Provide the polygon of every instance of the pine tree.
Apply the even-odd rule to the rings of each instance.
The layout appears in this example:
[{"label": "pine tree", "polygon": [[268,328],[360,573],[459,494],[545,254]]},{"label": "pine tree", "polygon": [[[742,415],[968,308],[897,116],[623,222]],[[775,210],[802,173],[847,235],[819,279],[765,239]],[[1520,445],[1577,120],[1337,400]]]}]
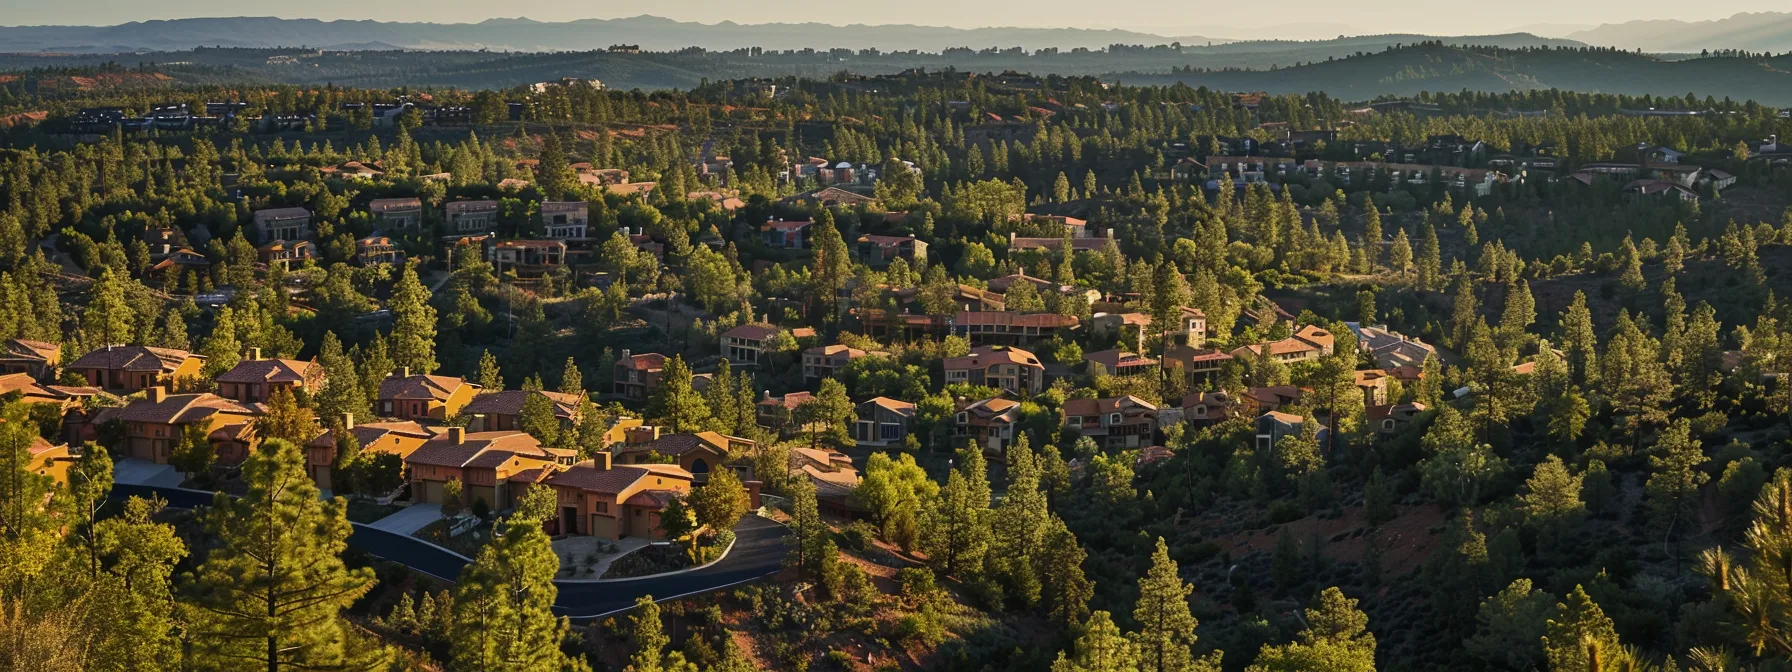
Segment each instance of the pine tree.
[{"label": "pine tree", "polygon": [[665,426],[673,433],[697,431],[703,428],[710,415],[704,397],[693,389],[691,372],[681,355],[676,355],[667,362],[662,374],[660,386],[653,393],[648,402],[646,413],[655,423]]},{"label": "pine tree", "polygon": [[488,350],[483,350],[475,380],[487,393],[500,391],[504,390],[504,379],[497,358]]},{"label": "pine tree", "polygon": [[208,525],[222,545],[212,550],[191,579],[188,626],[195,659],[216,670],[265,666],[271,672],[286,667],[301,669],[366,669],[375,665],[378,649],[350,643],[351,628],[340,614],[371,588],[374,578],[371,568],[349,570],[340,559],[350,532],[344,499],[322,500],[305,469],[301,449],[286,440],[268,439],[241,466],[247,492],[239,499],[220,493],[214,501]]},{"label": "pine tree", "polygon": [[499,532],[462,571],[455,588],[451,634],[452,661],[460,669],[557,672],[569,662],[559,646],[570,627],[567,620],[552,613],[558,590],[552,582],[561,564],[541,523],[554,515],[555,495],[548,488],[531,488],[517,504],[516,511],[502,522]]},{"label": "pine tree", "polygon": [[1597,672],[1589,663],[1587,641],[1592,640],[1600,650],[1610,651],[1618,649],[1619,642],[1611,620],[1581,586],[1577,585],[1564,601],[1556,604],[1554,616],[1546,621],[1543,639],[1545,655],[1551,670],[1561,672],[1578,671]]},{"label": "pine tree", "polygon": [[1703,467],[1709,460],[1697,439],[1692,436],[1691,422],[1683,418],[1674,421],[1661,431],[1649,461],[1652,470],[1645,487],[1653,514],[1652,519],[1658,528],[1665,530],[1671,535],[1679,535],[1678,524],[1683,518],[1694,514],[1697,507],[1699,489],[1710,479]]},{"label": "pine tree", "polygon": [[1075,536],[1055,514],[1049,521],[1049,527],[1044,537],[1043,558],[1041,571],[1042,585],[1042,602],[1047,614],[1055,621],[1070,628],[1089,613],[1088,604],[1094,595],[1094,583],[1087,578],[1082,566],[1087,555]]},{"label": "pine tree", "polygon": [[1140,669],[1138,656],[1132,641],[1124,635],[1114,623],[1108,611],[1096,611],[1088,618],[1072,648],[1073,654],[1068,656],[1061,651],[1050,672],[1133,672]]},{"label": "pine tree", "polygon": [[315,397],[314,405],[318,413],[328,423],[338,423],[347,415],[367,419],[373,418],[372,407],[368,400],[354,361],[344,352],[340,341],[334,332],[326,332],[319,351],[318,360],[324,371],[324,380]]},{"label": "pine tree", "polygon": [[836,226],[831,212],[824,207],[820,211],[812,227],[812,241],[814,246],[815,264],[813,273],[814,293],[819,304],[824,307],[831,323],[837,323],[839,319],[838,311],[839,305],[838,294],[852,277],[852,265],[845,242]]},{"label": "pine tree", "polygon": [[[85,599],[91,611],[87,614],[93,635],[90,670],[109,672],[182,669],[182,646],[177,606],[172,590],[175,567],[187,554],[187,547],[171,525],[154,520],[161,510],[161,502],[134,497],[126,501],[121,514],[95,523],[93,538],[102,571],[89,587]],[[105,453],[97,447],[90,452]]]},{"label": "pine tree", "polygon": [[389,305],[394,317],[394,325],[391,334],[391,353],[395,366],[407,367],[414,373],[428,374],[434,372],[438,366],[435,349],[437,334],[437,311],[429,302],[430,296],[428,289],[423,286],[417,274],[415,265],[406,264],[395,284]]},{"label": "pine tree", "polygon": [[1132,616],[1140,629],[1131,636],[1138,655],[1139,669],[1160,672],[1191,670],[1219,670],[1218,655],[1197,659],[1192,650],[1196,638],[1195,631],[1198,623],[1189,608],[1188,597],[1194,588],[1181,580],[1177,563],[1169,557],[1167,544],[1159,537],[1148,572],[1138,580],[1139,596]]},{"label": "pine tree", "polygon": [[755,412],[751,406],[743,407],[736,402],[735,396],[738,385],[730,361],[724,358],[719,364],[716,372],[707,389],[702,393],[707,407],[711,411],[710,428],[727,435],[744,436],[743,431],[748,430],[748,425],[756,424]]},{"label": "pine tree", "polygon": [[1427,220],[1422,226],[1422,235],[1415,259],[1417,267],[1417,287],[1422,290],[1438,290],[1441,286],[1441,253],[1435,227]]},{"label": "pine tree", "polygon": [[973,445],[957,452],[957,463],[940,492],[937,506],[927,513],[923,527],[922,546],[938,570],[945,574],[964,578],[971,568],[981,568],[990,543],[990,531],[987,523],[990,503],[990,491],[982,451]]},{"label": "pine tree", "polygon": [[1383,242],[1382,223],[1379,211],[1372,201],[1365,203],[1362,242],[1367,263],[1366,267],[1358,270],[1371,274],[1380,263],[1382,255],[1381,249]]},{"label": "pine tree", "polygon": [[1399,229],[1396,234],[1388,252],[1388,266],[1399,274],[1403,276],[1411,270],[1413,264],[1414,252],[1405,229]]},{"label": "pine tree", "polygon": [[583,397],[587,394],[583,382],[582,373],[572,357],[568,357],[562,372],[558,391],[564,394]]},{"label": "pine tree", "polygon": [[1546,621],[1553,611],[1548,594],[1533,588],[1531,580],[1520,578],[1498,593],[1482,601],[1476,617],[1477,623],[1476,634],[1464,642],[1465,649],[1492,669],[1518,670],[1537,669],[1545,662],[1538,643],[1544,634]]},{"label": "pine tree", "polygon": [[1383,475],[1381,468],[1376,465],[1364,489],[1364,510],[1363,514],[1365,522],[1372,526],[1393,520],[1396,516],[1393,504],[1393,494]]},{"label": "pine tree", "polygon": [[1585,390],[1598,382],[1600,372],[1596,350],[1597,341],[1592,320],[1585,293],[1577,291],[1569,307],[1564,313],[1560,321],[1560,329],[1563,335],[1563,348],[1567,361],[1571,381]]},{"label": "pine tree", "polygon": [[745,487],[732,469],[717,469],[712,472],[703,488],[698,489],[690,495],[690,503],[696,515],[697,522],[714,533],[733,528],[746,513],[750,504]]},{"label": "pine tree", "polygon": [[992,558],[1005,588],[1005,594],[1019,607],[1028,608],[1034,605],[1040,597],[1043,546],[1051,517],[1045,495],[1039,488],[1039,470],[1036,459],[1024,435],[1007,451],[1009,484],[1007,497],[992,512]]},{"label": "pine tree", "polygon": [[1298,634],[1296,642],[1284,645],[1268,645],[1261,650],[1255,663],[1246,672],[1375,672],[1376,638],[1367,630],[1368,616],[1357,608],[1357,600],[1348,598],[1336,587],[1330,587],[1321,593],[1314,607],[1305,611],[1305,628]]},{"label": "pine tree", "polygon": [[821,552],[823,543],[827,541],[829,532],[821,519],[817,506],[815,488],[809,478],[798,478],[789,488],[791,511],[791,519],[788,525],[792,533],[786,538],[786,543],[792,547],[787,557],[786,564],[795,567],[803,578],[811,578],[818,574],[824,559]]},{"label": "pine tree", "polygon": [[1581,498],[1583,478],[1570,473],[1559,457],[1550,455],[1537,465],[1531,478],[1526,481],[1526,491],[1518,499],[1526,520],[1539,534],[1539,546],[1560,542],[1561,535],[1579,523],[1587,508]]},{"label": "pine tree", "polygon": [[257,435],[265,439],[282,439],[301,446],[318,436],[317,421],[311,409],[300,406],[292,390],[285,387],[278,387],[269,395],[265,412],[255,423]]}]

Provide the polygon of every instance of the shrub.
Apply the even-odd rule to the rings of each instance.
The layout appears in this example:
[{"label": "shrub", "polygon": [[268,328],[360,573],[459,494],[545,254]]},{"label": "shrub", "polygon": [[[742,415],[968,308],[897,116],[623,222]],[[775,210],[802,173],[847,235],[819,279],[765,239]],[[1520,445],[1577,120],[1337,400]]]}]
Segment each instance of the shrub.
[{"label": "shrub", "polygon": [[937,590],[935,574],[929,567],[915,567],[900,570],[897,575],[897,579],[904,597],[909,599],[924,600],[931,598]]},{"label": "shrub", "polygon": [[928,646],[934,646],[944,640],[944,629],[931,606],[924,606],[921,610],[903,616],[899,621],[896,628],[897,636],[901,641],[918,643]]}]

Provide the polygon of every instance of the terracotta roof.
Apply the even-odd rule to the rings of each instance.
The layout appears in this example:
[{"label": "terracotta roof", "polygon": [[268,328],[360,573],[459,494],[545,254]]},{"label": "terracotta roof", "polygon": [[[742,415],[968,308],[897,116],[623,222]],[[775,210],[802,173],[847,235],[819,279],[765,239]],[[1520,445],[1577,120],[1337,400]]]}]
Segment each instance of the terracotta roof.
[{"label": "terracotta roof", "polygon": [[1010,346],[984,346],[971,349],[970,355],[945,359],[943,365],[946,370],[982,369],[1001,364],[1014,364],[1030,367],[1043,368],[1043,365],[1035,355],[1028,351]]},{"label": "terracotta roof", "polygon": [[1076,317],[1052,313],[1020,313],[1000,311],[961,311],[954,316],[953,323],[955,327],[985,326],[997,326],[1015,328],[1038,328],[1043,329],[1076,327],[1079,322]]},{"label": "terracotta roof", "polygon": [[58,344],[40,341],[21,339],[9,339],[5,344],[6,353],[14,357],[27,358],[46,361],[50,358],[59,355],[61,348]]},{"label": "terracotta roof", "polygon": [[256,414],[255,410],[232,400],[209,393],[168,395],[159,402],[152,402],[146,399],[138,400],[122,408],[115,416],[122,421],[158,424],[185,424],[206,418],[218,413],[232,413],[246,415]]},{"label": "terracotta roof", "polygon": [[27,373],[20,372],[8,374],[0,374],[0,394],[5,394],[17,392],[27,396],[34,396],[60,398],[69,396],[63,393],[41,385]]},{"label": "terracotta roof", "polygon": [[1304,416],[1296,415],[1278,411],[1270,411],[1265,413],[1261,417],[1268,417],[1282,424],[1298,426],[1305,422]]},{"label": "terracotta roof", "polygon": [[671,465],[616,465],[606,469],[599,469],[594,461],[587,460],[550,476],[544,482],[551,486],[560,486],[607,494],[617,494],[633,485],[640,480],[652,474],[668,477],[691,479],[690,473]]},{"label": "terracotta roof", "polygon": [[878,406],[905,416],[914,416],[917,408],[915,404],[908,402],[890,398],[879,396],[864,402]]},{"label": "terracotta roof", "polygon": [[89,352],[65,368],[135,371],[156,371],[164,373],[172,373],[187,359],[200,356],[181,350],[133,345],[111,345]]},{"label": "terracotta roof", "polygon": [[531,394],[538,394],[547,398],[553,405],[556,418],[571,418],[581,402],[580,395],[548,391],[501,390],[482,394],[476,397],[461,410],[463,415],[476,413],[491,415],[520,415],[526,401]]},{"label": "terracotta roof", "polygon": [[781,397],[769,397],[761,400],[757,405],[764,406],[780,406],[787,409],[795,409],[803,403],[814,398],[812,393],[805,391],[789,392]]},{"label": "terracotta roof", "polygon": [[215,379],[219,382],[248,383],[273,382],[294,383],[303,384],[306,380],[306,373],[319,365],[314,361],[308,361],[285,359],[263,359],[259,360],[244,360],[228,371],[221,374]]},{"label": "terracotta roof", "polygon": [[1146,357],[1135,353],[1118,350],[1105,350],[1086,354],[1084,360],[1100,364],[1112,370],[1124,367],[1153,366],[1158,365],[1158,360]]},{"label": "terracotta roof", "polygon": [[456,377],[417,374],[403,378],[392,376],[382,381],[379,390],[379,399],[409,400],[430,400],[445,401],[458,389],[464,385],[471,385],[478,389],[477,385]]},{"label": "terracotta roof", "polygon": [[1094,416],[1117,412],[1126,407],[1134,407],[1147,409],[1153,411],[1158,410],[1158,406],[1133,395],[1095,399],[1073,399],[1065,401],[1061,407],[1064,414],[1071,416]]},{"label": "terracotta roof", "polygon": [[747,441],[737,437],[732,437],[711,431],[692,433],[680,433],[665,435],[651,442],[625,446],[618,452],[625,453],[635,453],[656,452],[662,455],[675,456],[703,448],[726,454],[730,443]]},{"label": "terracotta roof", "polygon": [[730,329],[720,335],[724,338],[734,338],[761,341],[773,337],[780,331],[778,327],[767,324],[743,324]]},{"label": "terracotta roof", "polygon": [[647,371],[663,369],[667,358],[661,353],[642,353],[631,355],[625,362],[625,366],[636,370]]},{"label": "terracotta roof", "polygon": [[[538,440],[525,433],[515,431],[472,432],[466,434],[460,444],[452,443],[449,433],[439,434],[425,443],[405,459],[406,463],[450,467],[501,465],[513,456],[520,456],[543,460],[552,458],[551,454],[542,449]],[[495,453],[493,457],[481,458],[487,453]],[[472,464],[476,460],[481,461],[479,465]]]}]

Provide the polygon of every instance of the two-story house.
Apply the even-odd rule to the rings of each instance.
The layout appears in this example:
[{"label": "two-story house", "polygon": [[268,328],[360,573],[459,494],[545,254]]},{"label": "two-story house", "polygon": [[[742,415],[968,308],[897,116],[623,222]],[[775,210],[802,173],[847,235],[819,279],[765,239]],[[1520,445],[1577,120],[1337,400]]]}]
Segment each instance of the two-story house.
[{"label": "two-story house", "polygon": [[1054,338],[1078,327],[1079,321],[1077,317],[1053,313],[986,312],[961,312],[952,317],[947,329],[951,334],[965,337],[975,344],[1007,344],[1020,345]]},{"label": "two-story house", "polygon": [[456,237],[489,233],[495,230],[498,224],[499,202],[490,200],[475,200],[451,202],[445,205],[446,219],[441,232],[443,236]]},{"label": "two-story house", "polygon": [[565,264],[568,246],[561,240],[505,240],[492,247],[491,258],[495,270],[501,274],[507,271],[514,271],[519,277],[538,278],[547,272]]},{"label": "two-story house", "polygon": [[410,373],[407,368],[402,368],[381,382],[376,401],[376,410],[381,416],[409,420],[441,422],[460,414],[463,408],[472,401],[482,388],[461,378]]},{"label": "two-story house", "polygon": [[912,431],[918,408],[912,403],[880,396],[856,405],[855,421],[851,431],[856,445],[862,447],[878,447],[901,446]]},{"label": "two-story house", "polygon": [[1351,323],[1345,323],[1356,335],[1359,348],[1370,355],[1381,368],[1390,370],[1405,366],[1422,368],[1426,359],[1436,354],[1436,348],[1420,340],[1380,327]]},{"label": "two-story house", "polygon": [[1198,392],[1184,396],[1179,404],[1184,422],[1195,428],[1207,427],[1223,422],[1232,417],[1238,408],[1238,403],[1225,390],[1215,392]]},{"label": "two-story house", "polygon": [[813,399],[814,395],[807,391],[793,391],[781,396],[772,396],[768,390],[756,405],[756,421],[758,425],[774,432],[794,431],[798,429],[793,423],[796,418],[796,411],[804,403]]},{"label": "two-story house", "polygon": [[1283,437],[1300,435],[1306,419],[1302,416],[1276,411],[1269,411],[1260,415],[1256,422],[1256,450],[1261,454],[1267,454]]},{"label": "two-story house", "polygon": [[632,354],[629,350],[623,349],[613,371],[613,392],[630,401],[643,402],[659,387],[667,359],[664,355],[657,353]]},{"label": "two-story house", "polygon": [[1025,396],[1038,395],[1044,388],[1044,366],[1033,353],[1010,346],[985,346],[973,348],[967,356],[944,359],[945,384],[962,383],[986,386]]},{"label": "two-story house", "polygon": [[205,431],[214,450],[219,452],[221,461],[229,462],[231,457],[246,457],[248,447],[253,441],[251,432],[256,411],[235,401],[209,393],[183,394],[168,394],[165,387],[155,386],[147,389],[145,397],[121,408],[110,409],[96,417],[96,426],[115,419],[124,424],[124,445],[116,448],[119,455],[166,465],[188,427],[197,425]]},{"label": "two-story house", "polygon": [[1082,436],[1090,437],[1105,448],[1136,448],[1151,444],[1157,429],[1159,410],[1156,405],[1131,395],[1098,399],[1068,399],[1061,407],[1065,426],[1080,432]]},{"label": "two-story house", "polygon": [[216,377],[219,395],[243,403],[262,403],[267,401],[276,389],[282,389],[309,394],[317,392],[324,380],[324,367],[314,360],[308,361],[262,357],[260,348],[251,348],[247,356],[234,367]]},{"label": "two-story house", "polygon": [[811,225],[811,221],[786,221],[772,220],[761,225],[760,230],[762,241],[767,247],[778,249],[803,249],[806,245],[806,241]]},{"label": "two-story house", "polygon": [[37,380],[51,380],[60,364],[61,346],[55,343],[16,338],[9,339],[0,345],[0,372],[9,373],[26,373]]},{"label": "two-story house", "polygon": [[153,387],[172,385],[181,379],[198,377],[206,358],[183,350],[132,345],[109,345],[85,354],[64,368],[86,378],[89,385],[117,393],[127,394]]},{"label": "two-story house", "polygon": [[300,239],[296,240],[275,240],[256,247],[258,261],[270,267],[277,266],[286,269],[301,265],[308,260],[316,258],[316,246],[309,240]]},{"label": "two-story house", "polygon": [[414,502],[438,505],[445,501],[444,486],[449,481],[460,480],[466,505],[481,500],[494,512],[512,508],[522,489],[562,466],[570,466],[576,459],[576,452],[543,447],[533,436],[520,432],[468,432],[462,427],[448,427],[445,433],[431,438],[405,458]]},{"label": "two-story house", "polygon": [[402,252],[395,246],[390,238],[385,236],[370,236],[356,241],[356,249],[355,262],[364,267],[386,264],[394,264],[402,259]]},{"label": "two-story house", "polygon": [[384,230],[399,232],[420,231],[423,223],[423,208],[420,198],[397,198],[375,199],[370,202],[369,209]]},{"label": "two-story house", "polygon": [[818,380],[833,376],[836,371],[855,359],[875,354],[881,354],[858,349],[839,344],[811,347],[802,352],[803,376],[808,380]]},{"label": "two-story house", "polygon": [[549,523],[554,533],[596,537],[600,539],[617,540],[626,537],[638,537],[656,541],[666,539],[659,517],[673,497],[684,497],[693,487],[693,475],[674,464],[613,465],[610,454],[600,452],[591,459],[549,474],[540,482],[541,487],[549,487],[556,495],[557,515]]},{"label": "two-story house", "polygon": [[986,452],[1002,454],[1015,437],[1015,429],[1020,419],[1020,402],[1002,397],[993,397],[968,403],[960,402],[955,414],[954,433],[955,437],[971,439]]},{"label": "two-story house", "polygon": [[733,456],[748,455],[754,452],[757,444],[751,440],[710,431],[690,433],[658,434],[658,428],[643,427],[630,431],[625,443],[615,451],[617,461],[622,464],[639,465],[669,460],[688,473],[697,485],[705,483],[712,470],[719,468]]},{"label": "two-story house", "polygon": [[780,328],[767,324],[743,324],[723,332],[720,337],[721,356],[729,360],[732,365],[755,365],[759,363],[769,342],[778,334]]},{"label": "two-story house", "polygon": [[312,212],[304,208],[295,207],[257,210],[253,214],[253,229],[260,241],[264,243],[280,240],[292,241],[310,237],[312,232],[311,225]]},{"label": "two-story house", "polygon": [[546,201],[540,204],[540,214],[546,238],[562,241],[582,241],[587,239],[589,212],[587,204],[583,201],[571,202]]},{"label": "two-story house", "polygon": [[1230,353],[1233,358],[1242,359],[1256,359],[1264,347],[1268,348],[1269,356],[1278,361],[1285,363],[1291,363],[1316,360],[1332,353],[1334,338],[1328,331],[1313,325],[1307,325],[1296,331],[1292,337],[1263,344],[1251,344],[1235,349]]},{"label": "two-story house", "polygon": [[1145,374],[1156,374],[1159,368],[1159,361],[1136,353],[1119,350],[1106,350],[1086,354],[1084,358],[1090,375],[1104,374],[1118,376],[1131,376]]},{"label": "two-story house", "polygon": [[1211,379],[1219,373],[1227,362],[1233,360],[1233,355],[1218,350],[1202,349],[1179,345],[1172,345],[1165,350],[1166,367],[1180,368],[1192,386],[1198,386],[1203,382]]},{"label": "two-story house", "polygon": [[874,268],[884,268],[897,259],[905,259],[909,264],[926,261],[928,244],[912,236],[888,236],[865,234],[857,239],[860,260]]},{"label": "two-story house", "polygon": [[[341,427],[354,438],[362,454],[392,454],[403,460],[436,435],[436,431],[414,421],[373,422],[357,424],[351,414],[342,419]],[[321,490],[333,490],[334,465],[337,457],[337,437],[334,429],[326,429],[316,438],[306,444],[306,469]]]},{"label": "two-story house", "polygon": [[482,393],[461,409],[461,414],[474,418],[468,428],[477,431],[503,431],[522,430],[519,424],[525,405],[531,397],[538,395],[548,401],[555,418],[565,427],[570,428],[577,423],[583,395],[544,390],[533,391],[517,390],[501,390]]}]

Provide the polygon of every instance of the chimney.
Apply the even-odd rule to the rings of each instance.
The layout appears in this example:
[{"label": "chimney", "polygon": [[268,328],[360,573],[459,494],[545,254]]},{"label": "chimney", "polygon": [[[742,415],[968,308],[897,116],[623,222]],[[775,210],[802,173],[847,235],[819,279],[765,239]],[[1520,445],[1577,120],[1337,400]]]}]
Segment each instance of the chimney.
[{"label": "chimney", "polygon": [[349,430],[355,428],[354,415],[352,412],[346,412],[341,415],[341,422],[344,430]]},{"label": "chimney", "polygon": [[409,378],[411,374],[409,366],[402,366],[397,368],[396,375],[400,378]]},{"label": "chimney", "polygon": [[594,468],[601,471],[607,471],[612,468],[613,460],[613,454],[606,450],[600,450],[592,454],[591,458]]},{"label": "chimney", "polygon": [[763,391],[763,395],[762,400],[769,400],[773,397],[768,389]]},{"label": "chimney", "polygon": [[448,440],[451,444],[460,445],[465,442],[465,427],[452,426],[448,428]]},{"label": "chimney", "polygon": [[631,357],[631,349],[625,348],[620,351],[619,361],[628,361]]},{"label": "chimney", "polygon": [[259,347],[253,347],[249,349],[247,359],[249,361],[258,361],[262,359],[262,349]]},{"label": "chimney", "polygon": [[1114,229],[1111,227],[1105,230],[1105,237],[1110,239],[1114,238]]},{"label": "chimney", "polygon": [[159,403],[166,399],[167,395],[167,388],[164,386],[154,386],[146,389],[147,396],[147,400],[152,403]]}]

